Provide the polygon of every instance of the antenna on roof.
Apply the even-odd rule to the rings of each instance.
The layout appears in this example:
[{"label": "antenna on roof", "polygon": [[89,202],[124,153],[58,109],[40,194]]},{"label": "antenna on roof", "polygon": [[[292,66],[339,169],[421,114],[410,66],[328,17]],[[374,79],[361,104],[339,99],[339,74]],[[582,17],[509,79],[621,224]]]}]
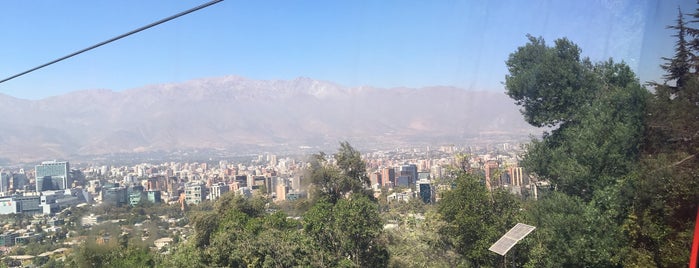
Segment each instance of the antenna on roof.
[{"label": "antenna on roof", "polygon": [[177,18],[199,10],[218,3],[224,0],[214,0],[204,4],[176,14],[144,26],[131,31],[96,44],[81,50],[72,53],[36,67],[1,80],[0,79],[0,84],[10,80],[45,67],[64,60],[77,55],[112,42],[142,31]]}]

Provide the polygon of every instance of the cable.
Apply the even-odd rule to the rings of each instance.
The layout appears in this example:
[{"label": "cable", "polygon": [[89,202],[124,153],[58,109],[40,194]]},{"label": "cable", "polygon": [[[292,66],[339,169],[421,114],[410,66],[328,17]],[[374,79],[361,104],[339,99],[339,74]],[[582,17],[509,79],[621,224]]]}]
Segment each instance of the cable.
[{"label": "cable", "polygon": [[214,0],[209,2],[185,11],[179,13],[144,26],[121,35],[117,36],[84,49],[74,52],[70,54],[33,68],[1,80],[0,79],[0,84],[10,80],[45,67],[64,60],[85,52],[134,34],[161,24],[177,18],[199,10],[218,3],[224,0]]}]

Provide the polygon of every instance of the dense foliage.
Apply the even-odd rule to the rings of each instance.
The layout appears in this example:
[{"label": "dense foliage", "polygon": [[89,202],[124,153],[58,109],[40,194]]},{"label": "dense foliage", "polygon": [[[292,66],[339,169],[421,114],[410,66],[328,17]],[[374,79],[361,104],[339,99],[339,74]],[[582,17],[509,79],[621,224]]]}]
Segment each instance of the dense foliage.
[{"label": "dense foliage", "polygon": [[507,93],[523,107],[522,113],[531,125],[551,127],[541,140],[532,142],[522,164],[540,180],[549,180],[557,191],[539,201],[525,205],[529,222],[538,227],[534,236],[538,241],[531,249],[527,266],[543,267],[592,266],[599,267],[634,266],[676,267],[685,265],[688,261],[693,227],[699,201],[699,186],[697,153],[699,132],[699,64],[696,60],[699,49],[699,31],[688,26],[680,12],[676,25],[669,27],[677,31],[676,54],[662,66],[667,72],[664,83],[650,82],[650,92],[641,86],[627,65],[610,61],[592,64],[586,59],[580,59],[580,49],[565,39],[556,40],[555,46],[549,48],[541,38],[528,37],[530,42],[511,55],[507,63],[510,73],[506,78]]},{"label": "dense foliage", "polygon": [[445,194],[444,198],[439,203],[438,210],[446,224],[440,231],[442,235],[447,241],[446,245],[451,247],[465,258],[466,263],[477,267],[482,266],[493,266],[500,262],[501,258],[488,250],[491,244],[521,219],[519,212],[520,204],[518,199],[501,189],[497,189],[491,192],[486,189],[478,176],[461,171],[456,179],[456,187]]},{"label": "dense foliage", "polygon": [[667,63],[662,66],[667,72],[664,83],[651,83],[653,95],[648,101],[644,140],[639,168],[627,189],[631,197],[628,217],[623,227],[630,240],[630,257],[629,262],[662,266],[678,266],[686,264],[689,257],[693,227],[699,201],[699,160],[696,156],[699,152],[699,111],[699,62],[696,57],[699,53],[699,29],[691,27],[698,22],[699,10],[695,11],[689,25],[685,20],[680,9],[676,24],[668,28],[675,30],[676,43],[674,57],[665,59]]},{"label": "dense foliage", "polygon": [[[615,184],[616,180],[628,173],[633,168],[638,156],[642,134],[645,94],[634,74],[626,64],[609,61],[593,64],[587,59],[580,59],[580,49],[565,38],[557,40],[554,47],[547,47],[543,39],[529,36],[530,42],[511,55],[507,63],[511,74],[506,77],[507,92],[524,107],[522,112],[531,124],[539,126],[544,122],[555,129],[545,133],[543,140],[534,140],[522,164],[531,172],[554,183],[563,192],[590,200],[595,191]],[[542,66],[551,66],[546,68],[532,67],[532,62]],[[551,88],[559,89],[564,86],[565,95]],[[555,68],[561,64],[567,68]],[[550,81],[558,81],[555,85]]]}]

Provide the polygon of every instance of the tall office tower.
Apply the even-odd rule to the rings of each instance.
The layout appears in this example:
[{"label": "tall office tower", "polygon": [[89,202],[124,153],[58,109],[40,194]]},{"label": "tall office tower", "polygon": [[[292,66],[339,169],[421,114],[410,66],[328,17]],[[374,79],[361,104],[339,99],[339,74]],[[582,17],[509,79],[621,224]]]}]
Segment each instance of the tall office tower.
[{"label": "tall office tower", "polygon": [[395,184],[395,171],[393,168],[387,167],[382,169],[381,177],[382,181],[382,186],[387,187],[393,187],[393,184]]},{"label": "tall office tower", "polygon": [[372,187],[375,185],[382,185],[382,178],[381,173],[377,171],[378,172],[372,172],[374,173],[370,174],[370,186]]},{"label": "tall office tower", "polygon": [[400,167],[400,176],[407,176],[408,178],[408,182],[407,182],[409,187],[413,185],[417,181],[418,177],[418,172],[417,165],[413,164],[407,164],[409,165],[404,165]]},{"label": "tall office tower", "polygon": [[70,170],[68,162],[46,161],[35,167],[36,181],[36,191],[38,192],[50,190],[58,190],[69,189],[72,183],[69,173]]},{"label": "tall office tower", "polygon": [[16,173],[12,174],[12,181],[11,183],[12,187],[15,191],[20,190],[24,190],[25,186],[29,184],[29,180],[24,172],[20,172],[22,173]]},{"label": "tall office tower", "polygon": [[269,155],[269,166],[273,167],[277,166],[278,162],[277,160],[277,156],[275,155]]},{"label": "tall office tower", "polygon": [[0,192],[5,192],[9,191],[10,188],[11,174],[2,172],[0,172]]}]

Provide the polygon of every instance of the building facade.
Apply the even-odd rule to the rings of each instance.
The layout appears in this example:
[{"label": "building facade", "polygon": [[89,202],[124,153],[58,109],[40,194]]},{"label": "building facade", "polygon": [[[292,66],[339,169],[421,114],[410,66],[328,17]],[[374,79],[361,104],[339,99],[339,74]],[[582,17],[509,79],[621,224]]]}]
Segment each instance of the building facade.
[{"label": "building facade", "polygon": [[418,178],[418,170],[416,165],[414,164],[409,164],[407,165],[402,165],[400,168],[400,177],[404,177],[407,178],[407,186],[410,187],[414,185]]},{"label": "building facade", "polygon": [[185,185],[185,201],[188,205],[197,204],[201,203],[204,200],[205,196],[205,189],[206,191],[204,184],[200,182],[190,182]]},{"label": "building facade", "polygon": [[49,190],[57,190],[70,189],[72,182],[70,179],[70,168],[68,162],[50,161],[45,161],[35,167],[36,181],[36,191],[39,192]]},{"label": "building facade", "polygon": [[218,199],[223,195],[230,191],[230,186],[222,182],[220,182],[211,185],[209,196],[209,199],[213,201]]},{"label": "building facade", "polygon": [[381,173],[382,185],[384,187],[393,187],[395,183],[395,171],[393,168],[388,167],[384,168],[383,168]]}]

